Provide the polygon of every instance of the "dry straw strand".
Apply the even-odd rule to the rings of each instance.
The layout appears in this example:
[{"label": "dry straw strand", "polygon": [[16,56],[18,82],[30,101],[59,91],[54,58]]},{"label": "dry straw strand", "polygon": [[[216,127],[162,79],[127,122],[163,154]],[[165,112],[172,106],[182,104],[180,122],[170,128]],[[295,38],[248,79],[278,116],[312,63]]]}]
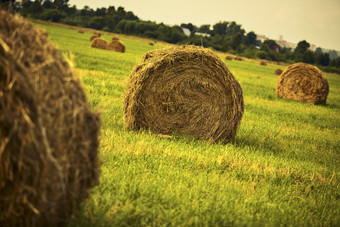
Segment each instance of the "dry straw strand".
[{"label": "dry straw strand", "polygon": [[328,82],[326,78],[323,74],[317,67],[304,63],[294,63],[296,64],[289,65],[281,74],[278,80],[276,93],[278,97],[282,97],[286,99],[310,103],[315,104],[326,104],[326,100],[329,92],[329,87]]},{"label": "dry straw strand", "polygon": [[0,226],[63,226],[79,212],[81,202],[89,196],[89,190],[98,183],[99,168],[97,155],[98,151],[99,116],[91,111],[84,92],[78,80],[74,77],[71,69],[58,50],[49,43],[44,32],[34,27],[22,18],[4,11],[0,11],[0,175]]},{"label": "dry straw strand", "polygon": [[151,51],[145,54],[140,64],[137,64],[132,71],[126,88],[124,104],[124,115],[125,126],[129,129],[150,129],[151,131],[165,135],[170,135],[175,131],[198,138],[202,138],[214,141],[219,141],[228,142],[235,137],[244,111],[243,94],[241,87],[222,60],[211,51],[201,47],[186,45]]}]

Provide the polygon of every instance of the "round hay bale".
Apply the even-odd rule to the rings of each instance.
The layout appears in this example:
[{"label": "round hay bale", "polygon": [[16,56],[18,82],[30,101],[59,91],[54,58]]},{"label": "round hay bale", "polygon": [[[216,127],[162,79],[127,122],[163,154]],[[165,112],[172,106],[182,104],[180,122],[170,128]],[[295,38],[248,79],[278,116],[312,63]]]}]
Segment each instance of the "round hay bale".
[{"label": "round hay bale", "polygon": [[106,49],[107,43],[107,41],[101,38],[98,38],[98,37],[94,39],[91,44],[91,47],[96,48],[102,49]]},{"label": "round hay bale", "polygon": [[233,60],[233,57],[229,55],[228,55],[224,58],[227,60]]},{"label": "round hay bale", "polygon": [[92,41],[96,38],[98,38],[100,37],[96,35],[92,35],[90,38],[90,41]]},{"label": "round hay bale", "polygon": [[92,34],[98,37],[101,37],[101,33],[97,31],[96,31]]},{"label": "round hay bale", "polygon": [[234,60],[241,61],[243,61],[243,58],[239,57],[235,57]]},{"label": "round hay bale", "polygon": [[125,45],[119,40],[112,40],[111,42],[107,44],[106,49],[109,50],[114,50],[112,51],[120,52],[124,53],[125,51]]},{"label": "round hay bale", "polygon": [[97,155],[98,151],[99,116],[91,111],[84,92],[79,82],[73,75],[71,68],[60,52],[48,42],[45,36],[41,35],[41,31],[20,17],[12,15],[7,12],[0,11],[0,175],[0,226],[63,226],[79,212],[81,202],[89,196],[89,190],[98,183],[99,168]]},{"label": "round hay bale", "polygon": [[315,104],[326,104],[327,96],[329,92],[329,86],[327,80],[321,71],[317,67],[304,63],[296,63],[287,67],[281,74],[278,80],[276,93],[278,97],[284,97],[282,98]]},{"label": "round hay bale", "polygon": [[280,69],[276,69],[274,72],[275,75],[282,75],[280,74],[284,71]]},{"label": "round hay bale", "polygon": [[112,40],[112,41],[116,40],[119,40],[119,38],[117,37],[113,37]]},{"label": "round hay bale", "polygon": [[149,42],[150,47],[151,46],[154,46],[154,43],[153,42]]},{"label": "round hay bale", "polygon": [[243,93],[240,85],[220,58],[210,50],[200,47],[190,45],[186,46],[178,46],[165,49],[151,51],[145,54],[141,63],[135,66],[131,74],[126,88],[124,104],[125,122],[125,126],[129,129],[149,129],[154,132],[166,135],[170,135],[175,131],[198,138],[208,139],[214,141],[219,141],[228,142],[235,137],[237,129],[240,123],[244,110]]},{"label": "round hay bale", "polygon": [[83,34],[85,32],[82,30],[78,30],[78,34],[79,33]]},{"label": "round hay bale", "polygon": [[265,60],[261,60],[260,63],[260,65],[265,66],[267,65],[267,62]]}]

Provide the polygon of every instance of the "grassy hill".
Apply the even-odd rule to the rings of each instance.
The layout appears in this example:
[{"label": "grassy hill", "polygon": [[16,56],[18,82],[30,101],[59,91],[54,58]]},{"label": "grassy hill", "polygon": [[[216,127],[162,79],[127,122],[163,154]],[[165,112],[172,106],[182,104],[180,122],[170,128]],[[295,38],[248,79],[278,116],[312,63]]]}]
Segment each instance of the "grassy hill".
[{"label": "grassy hill", "polygon": [[[90,199],[83,204],[83,213],[69,226],[243,226],[273,226],[282,225],[301,226],[334,226],[340,224],[340,188],[339,184],[340,162],[340,76],[326,74],[330,87],[330,91],[326,105],[317,106],[276,98],[276,84],[278,76],[274,75],[274,69],[286,67],[273,64],[262,66],[256,61],[226,61],[223,53],[218,53],[244,89],[245,112],[235,141],[226,145],[175,135],[171,139],[163,138],[148,131],[128,131],[123,128],[123,103],[125,86],[132,68],[148,50],[167,47],[163,42],[150,47],[148,40],[125,36],[118,36],[126,44],[126,54],[91,48],[89,39],[92,34],[89,30],[82,34],[70,28],[45,24],[35,24],[48,31],[50,39],[75,65],[75,72],[82,82],[92,107],[101,113],[102,122],[100,154],[101,166],[100,184],[94,188]],[[103,38],[110,41],[113,34],[105,33]]]}]

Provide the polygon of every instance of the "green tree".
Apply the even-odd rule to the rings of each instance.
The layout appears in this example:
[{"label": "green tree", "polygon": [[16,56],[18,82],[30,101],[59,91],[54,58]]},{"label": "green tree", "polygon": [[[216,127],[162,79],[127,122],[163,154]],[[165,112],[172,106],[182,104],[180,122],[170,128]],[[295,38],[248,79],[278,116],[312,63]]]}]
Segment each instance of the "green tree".
[{"label": "green tree", "polygon": [[255,45],[256,45],[257,39],[257,35],[252,31],[248,33],[247,34],[245,38],[245,41],[244,42],[246,46]]},{"label": "green tree", "polygon": [[213,25],[213,30],[214,34],[221,35],[226,35],[229,22],[218,22],[220,23],[215,23],[217,24]]}]

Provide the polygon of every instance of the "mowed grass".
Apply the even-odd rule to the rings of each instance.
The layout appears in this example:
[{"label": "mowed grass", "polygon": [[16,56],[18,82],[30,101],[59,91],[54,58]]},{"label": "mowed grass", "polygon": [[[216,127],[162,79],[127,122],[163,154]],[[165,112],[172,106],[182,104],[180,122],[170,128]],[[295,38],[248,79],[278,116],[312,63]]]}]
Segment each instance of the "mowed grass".
[{"label": "mowed grass", "polygon": [[[89,101],[93,109],[100,112],[102,121],[100,153],[101,169],[100,184],[92,190],[91,197],[83,203],[82,214],[69,226],[264,226],[336,226],[340,224],[340,189],[339,185],[340,143],[340,76],[326,74],[330,87],[327,105],[316,106],[277,98],[275,94],[278,76],[274,75],[274,70],[285,66],[270,64],[262,67],[258,62],[246,61],[227,61],[220,55],[243,88],[245,105],[245,112],[235,141],[226,145],[175,135],[171,139],[163,138],[148,131],[129,131],[123,128],[123,103],[125,86],[132,68],[147,51],[158,48],[165,48],[164,44],[150,46],[147,40],[124,36],[120,37],[126,46],[126,54],[91,48],[89,39],[92,33],[79,34],[76,30],[42,24],[36,25],[47,29],[51,41],[62,51],[75,62],[75,72],[82,82]],[[105,34],[104,38],[109,41],[113,35]]]}]

